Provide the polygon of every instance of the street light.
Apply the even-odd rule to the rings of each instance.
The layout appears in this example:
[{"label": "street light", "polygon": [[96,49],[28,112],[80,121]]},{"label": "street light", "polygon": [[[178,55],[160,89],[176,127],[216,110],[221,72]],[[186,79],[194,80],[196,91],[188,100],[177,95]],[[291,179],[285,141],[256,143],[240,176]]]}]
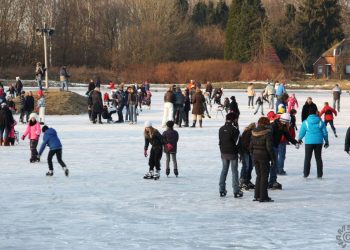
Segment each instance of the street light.
[{"label": "street light", "polygon": [[[37,28],[36,31],[37,35],[39,35],[43,36],[44,42],[44,48],[45,66],[46,67],[45,74],[45,79],[46,89],[48,89],[48,70],[47,53],[47,36],[51,37],[54,33],[55,29],[53,28],[48,28],[46,27],[46,23],[44,23],[44,28]],[[51,45],[50,47],[50,56],[51,54]]]}]

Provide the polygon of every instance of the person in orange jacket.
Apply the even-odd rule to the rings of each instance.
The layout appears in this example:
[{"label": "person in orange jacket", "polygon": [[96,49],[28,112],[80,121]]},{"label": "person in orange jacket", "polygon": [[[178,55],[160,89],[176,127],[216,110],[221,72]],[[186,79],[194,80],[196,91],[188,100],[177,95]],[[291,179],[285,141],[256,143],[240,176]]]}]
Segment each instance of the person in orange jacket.
[{"label": "person in orange jacket", "polygon": [[337,115],[337,111],[331,107],[330,107],[328,102],[325,102],[324,105],[325,105],[319,114],[319,115],[321,118],[324,113],[324,117],[325,127],[329,123],[334,133],[335,137],[338,137],[336,133],[336,128],[334,126],[334,121],[333,123],[334,118],[333,113],[336,117]]}]

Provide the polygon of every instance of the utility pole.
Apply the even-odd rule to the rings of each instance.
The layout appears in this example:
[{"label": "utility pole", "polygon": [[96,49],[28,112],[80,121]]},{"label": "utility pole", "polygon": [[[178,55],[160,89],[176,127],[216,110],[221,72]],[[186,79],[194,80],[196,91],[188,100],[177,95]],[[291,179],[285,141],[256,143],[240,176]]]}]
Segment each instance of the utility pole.
[{"label": "utility pole", "polygon": [[[44,51],[45,69],[46,67],[45,74],[45,82],[46,88],[47,90],[49,86],[48,83],[48,67],[49,69],[47,54],[47,36],[51,37],[53,34],[55,30],[54,28],[48,28],[47,29],[46,24],[44,21],[44,28],[37,28],[36,30],[38,35],[42,35],[44,40]],[[50,54],[51,52],[51,44],[50,46]],[[50,60],[51,62],[51,57]]]}]

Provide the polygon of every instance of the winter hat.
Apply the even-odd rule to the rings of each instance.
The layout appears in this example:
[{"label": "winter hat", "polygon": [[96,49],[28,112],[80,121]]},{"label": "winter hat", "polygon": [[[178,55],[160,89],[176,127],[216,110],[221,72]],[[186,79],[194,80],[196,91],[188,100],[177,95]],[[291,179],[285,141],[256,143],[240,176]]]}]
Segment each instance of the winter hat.
[{"label": "winter hat", "polygon": [[274,111],[271,111],[267,113],[267,118],[270,120],[274,120],[275,119],[275,115],[276,115]]},{"label": "winter hat", "polygon": [[31,113],[29,117],[29,121],[30,120],[33,118],[37,119],[37,114],[35,113]]},{"label": "winter hat", "polygon": [[42,131],[44,134],[47,129],[48,131],[48,126],[44,125],[42,128]]},{"label": "winter hat", "polygon": [[41,97],[43,96],[43,91],[42,90],[38,90],[38,96]]},{"label": "winter hat", "polygon": [[278,109],[278,113],[282,114],[285,113],[285,109],[283,104],[279,104]]},{"label": "winter hat", "polygon": [[172,121],[167,121],[166,126],[169,128],[173,128],[174,124],[174,122]]},{"label": "winter hat", "polygon": [[152,125],[151,121],[146,121],[144,125],[145,129],[146,128],[152,127]]},{"label": "winter hat", "polygon": [[235,96],[231,96],[230,98],[233,102],[234,101],[236,100],[235,97]]},{"label": "winter hat", "polygon": [[285,113],[280,116],[280,121],[288,123],[290,122],[291,118],[289,113]]}]

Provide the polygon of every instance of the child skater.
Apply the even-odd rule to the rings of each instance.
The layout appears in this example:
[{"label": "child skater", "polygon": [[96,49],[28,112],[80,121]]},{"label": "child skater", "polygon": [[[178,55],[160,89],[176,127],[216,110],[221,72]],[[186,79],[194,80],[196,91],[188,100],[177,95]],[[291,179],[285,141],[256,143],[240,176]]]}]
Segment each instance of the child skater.
[{"label": "child skater", "polygon": [[177,150],[177,144],[179,137],[178,133],[177,131],[173,129],[174,123],[173,121],[169,121],[166,123],[167,129],[167,130],[163,132],[164,144],[164,151],[166,155],[166,175],[168,176],[170,173],[170,169],[169,165],[170,161],[170,154],[171,156],[174,168],[174,173],[177,178],[178,176],[178,172],[176,156]]},{"label": "child skater", "polygon": [[29,121],[27,125],[26,131],[24,133],[22,137],[22,140],[24,140],[27,135],[30,141],[30,145],[31,155],[30,162],[33,163],[37,161],[40,161],[40,157],[39,159],[38,154],[37,147],[38,143],[41,132],[41,127],[39,123],[36,118],[36,113],[31,113],[29,117]]},{"label": "child skater", "polygon": [[44,134],[43,141],[39,151],[39,157],[40,157],[44,150],[47,144],[49,146],[50,150],[48,154],[48,159],[47,159],[49,167],[49,171],[46,174],[46,176],[53,176],[53,166],[52,159],[55,154],[56,154],[57,160],[62,167],[66,176],[68,177],[69,173],[69,171],[65,164],[62,160],[62,145],[57,135],[57,134],[56,130],[45,125],[44,127],[43,125],[42,131]]},{"label": "child skater", "polygon": [[[149,172],[145,174],[144,179],[159,179],[160,175],[160,161],[162,157],[163,150],[162,149],[164,142],[163,144],[163,139],[161,134],[160,134],[158,130],[152,127],[152,123],[150,121],[146,121],[145,123],[144,136],[145,138],[144,155],[146,157],[148,156],[147,152],[149,144],[153,145],[150,151],[149,162]],[[154,166],[156,169],[156,173],[154,173]]]}]

